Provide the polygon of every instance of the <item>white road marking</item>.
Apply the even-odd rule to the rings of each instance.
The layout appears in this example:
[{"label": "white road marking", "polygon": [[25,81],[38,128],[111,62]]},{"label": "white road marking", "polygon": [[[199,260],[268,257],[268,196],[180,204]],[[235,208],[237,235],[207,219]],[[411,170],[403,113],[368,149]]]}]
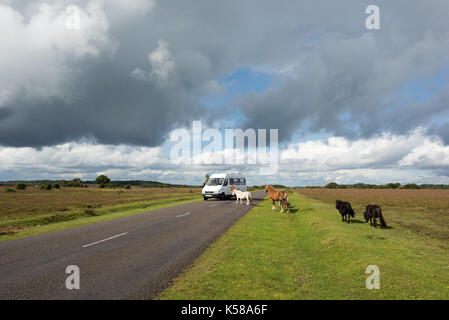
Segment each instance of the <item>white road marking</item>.
[{"label": "white road marking", "polygon": [[89,244],[83,245],[83,248],[98,244],[115,238],[128,234],[128,232],[124,232],[126,233],[119,234],[102,240],[94,242]]},{"label": "white road marking", "polygon": [[215,205],[210,205],[210,207],[215,207],[217,205],[213,204]]},{"label": "white road marking", "polygon": [[191,212],[187,212],[187,213],[181,215],[175,216],[179,218],[180,217],[186,216],[191,214]]}]

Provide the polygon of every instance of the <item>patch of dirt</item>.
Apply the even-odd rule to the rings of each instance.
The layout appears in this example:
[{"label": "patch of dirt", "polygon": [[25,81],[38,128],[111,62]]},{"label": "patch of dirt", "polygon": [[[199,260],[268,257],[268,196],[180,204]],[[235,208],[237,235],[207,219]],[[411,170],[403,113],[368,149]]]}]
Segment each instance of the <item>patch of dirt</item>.
[{"label": "patch of dirt", "polygon": [[0,226],[0,236],[7,235],[13,235],[18,232],[24,229],[20,227],[8,226]]}]

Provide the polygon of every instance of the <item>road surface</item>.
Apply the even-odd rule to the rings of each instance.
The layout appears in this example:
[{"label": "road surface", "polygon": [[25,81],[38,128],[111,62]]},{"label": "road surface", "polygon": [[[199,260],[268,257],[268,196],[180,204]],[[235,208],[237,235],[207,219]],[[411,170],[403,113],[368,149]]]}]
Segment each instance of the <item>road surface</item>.
[{"label": "road surface", "polygon": [[[224,201],[210,200],[191,203],[69,229],[0,243],[0,299],[150,299],[167,286],[172,278],[176,276],[234,223],[254,206],[237,205],[231,200]],[[68,290],[66,286],[66,278],[72,275],[65,272],[68,265],[76,265],[80,271],[80,289]],[[265,197],[264,191],[253,192],[255,204]]]}]

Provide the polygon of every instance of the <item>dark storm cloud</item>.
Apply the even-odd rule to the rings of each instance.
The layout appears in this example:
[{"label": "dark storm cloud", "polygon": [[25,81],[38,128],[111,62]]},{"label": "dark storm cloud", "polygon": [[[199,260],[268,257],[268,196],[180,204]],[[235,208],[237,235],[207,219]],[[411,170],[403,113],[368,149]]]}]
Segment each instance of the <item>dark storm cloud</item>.
[{"label": "dark storm cloud", "polygon": [[431,134],[439,136],[443,141],[446,145],[449,145],[449,122],[445,122],[445,123],[438,125],[434,125],[429,128],[428,133]]},{"label": "dark storm cloud", "polygon": [[[127,12],[112,5],[113,1],[106,1],[103,6],[109,26],[105,33],[109,40],[117,45],[115,51],[107,49],[96,56],[63,59],[63,70],[72,70],[67,77],[64,72],[49,84],[60,83],[60,77],[65,76],[63,84],[55,89],[60,95],[50,92],[47,97],[40,95],[37,99],[18,83],[14,95],[0,106],[0,144],[15,146],[43,146],[90,136],[101,143],[158,146],[172,128],[190,125],[192,120],[207,119],[211,122],[223,119],[223,115],[236,110],[244,116],[243,125],[252,128],[280,128],[280,139],[287,140],[300,130],[306,133],[324,131],[348,137],[368,136],[385,131],[405,132],[419,125],[426,125],[431,118],[442,113],[442,105],[438,96],[420,104],[411,97],[403,97],[401,93],[413,79],[431,76],[449,64],[449,23],[446,17],[449,7],[448,1],[375,1],[381,9],[381,30],[369,31],[364,27],[365,9],[373,1],[216,1],[203,0],[199,1],[158,1],[151,10]],[[281,85],[266,92],[237,98],[230,109],[210,113],[200,103],[206,83],[225,77],[240,68],[250,68],[272,74],[282,79]],[[165,84],[152,77],[155,70],[146,56],[159,48],[160,41],[166,43],[170,61],[174,65]],[[28,18],[36,8],[19,1],[16,8]],[[0,85],[16,74],[0,73]],[[135,69],[140,70],[141,80],[131,74]],[[44,82],[52,73],[39,73]],[[88,1],[73,1],[84,8]],[[28,59],[35,59],[30,51]]]},{"label": "dark storm cloud", "polygon": [[[439,88],[424,100],[416,98],[426,87],[412,86],[413,81],[432,78],[449,66],[449,21],[442,27],[442,21],[431,22],[441,7],[426,5],[415,7],[404,6],[401,14],[400,7],[384,4],[381,8],[381,13],[387,13],[391,19],[384,19],[381,30],[368,32],[361,29],[359,33],[342,32],[338,30],[321,36],[308,48],[303,49],[298,64],[280,88],[259,94],[250,93],[235,102],[244,115],[246,127],[264,127],[268,126],[280,128],[281,139],[288,139],[300,128],[307,133],[324,131],[336,135],[350,138],[367,137],[387,131],[401,134],[413,129],[417,126],[428,126],[432,118],[445,115],[448,104],[448,87]],[[419,15],[421,16],[412,23],[410,19]],[[356,22],[353,17],[347,17],[348,21]],[[447,7],[448,3],[438,3],[443,7]]]}]

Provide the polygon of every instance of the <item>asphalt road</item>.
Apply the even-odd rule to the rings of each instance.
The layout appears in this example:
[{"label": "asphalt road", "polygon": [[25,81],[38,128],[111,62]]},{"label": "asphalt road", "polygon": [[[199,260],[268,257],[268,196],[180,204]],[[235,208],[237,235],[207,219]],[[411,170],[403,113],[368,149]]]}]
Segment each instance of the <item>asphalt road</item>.
[{"label": "asphalt road", "polygon": [[[0,299],[150,299],[167,286],[172,278],[176,276],[232,225],[254,206],[239,205],[233,201],[211,200],[191,203],[69,229],[0,243]],[[70,290],[66,289],[66,279],[71,275],[65,273],[68,265],[76,265],[80,271],[80,289]],[[266,194],[262,191],[253,192],[254,203],[259,202]]]}]

